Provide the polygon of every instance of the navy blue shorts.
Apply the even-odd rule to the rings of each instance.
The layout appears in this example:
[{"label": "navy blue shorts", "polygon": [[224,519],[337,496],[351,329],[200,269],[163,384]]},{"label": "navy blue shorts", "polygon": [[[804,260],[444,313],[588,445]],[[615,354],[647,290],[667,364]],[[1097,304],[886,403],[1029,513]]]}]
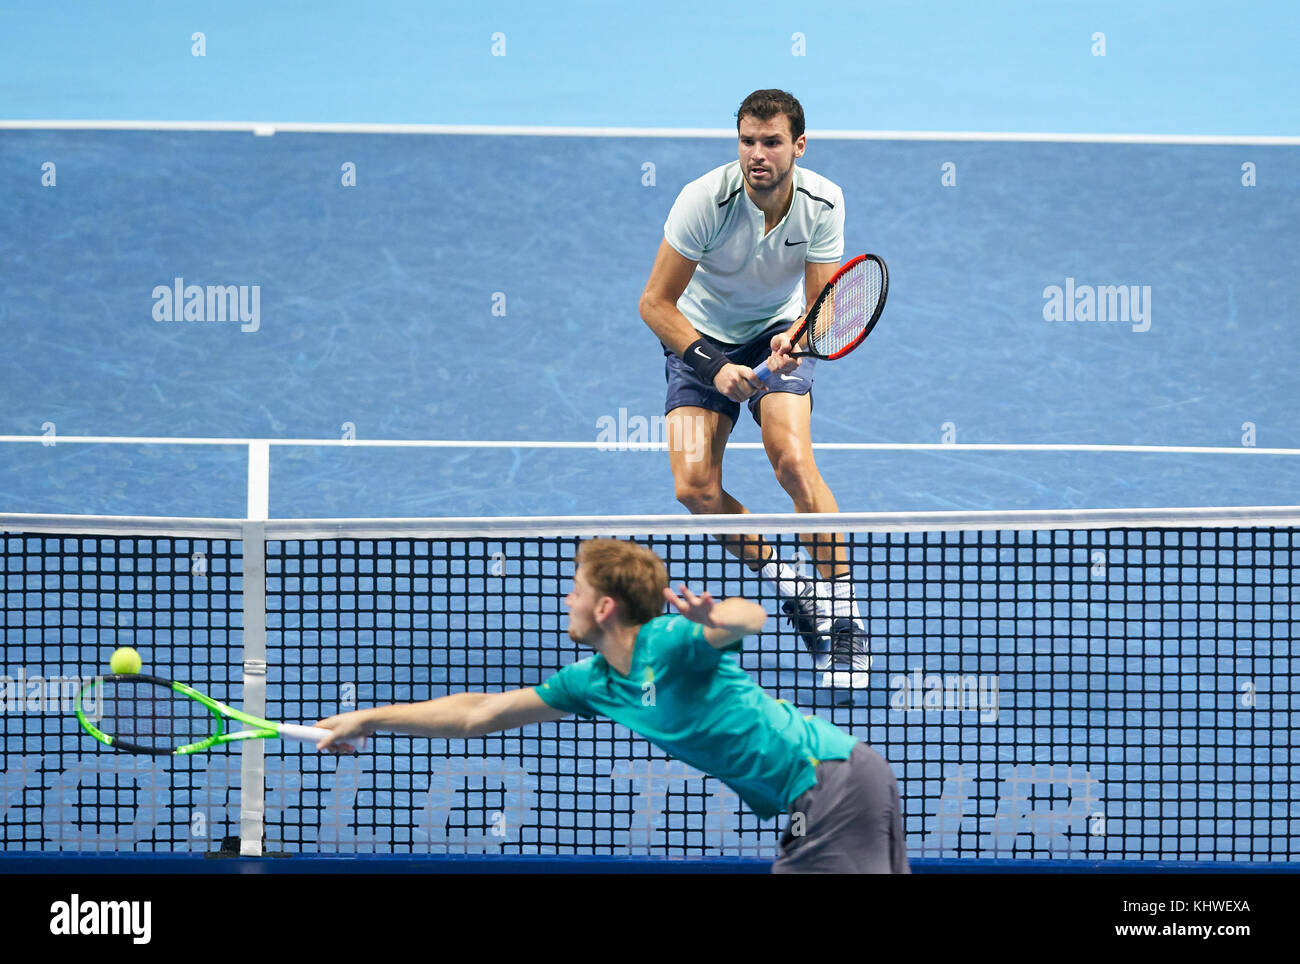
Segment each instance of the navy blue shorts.
[{"label": "navy blue shorts", "polygon": [[[710,384],[705,384],[684,361],[665,347],[665,374],[667,385],[665,414],[683,406],[691,406],[717,412],[728,417],[734,427],[739,415],[740,403],[731,400],[719,392]],[[741,345],[729,344],[704,336],[709,343],[723,351],[730,362],[754,368],[771,355],[770,342],[774,335],[789,328],[789,323],[781,323],[769,329],[749,342]],[[811,393],[815,358],[803,358],[800,366],[790,373],[783,374],[770,391],[801,395]],[[763,394],[749,398],[747,403],[754,421],[761,425],[759,407]]]}]

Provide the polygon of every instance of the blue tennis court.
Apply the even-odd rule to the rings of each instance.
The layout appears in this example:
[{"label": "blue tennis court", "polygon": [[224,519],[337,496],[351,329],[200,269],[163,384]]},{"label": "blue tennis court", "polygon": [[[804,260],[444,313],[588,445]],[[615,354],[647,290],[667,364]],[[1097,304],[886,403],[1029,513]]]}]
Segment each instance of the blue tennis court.
[{"label": "blue tennis court", "polygon": [[[635,310],[676,187],[729,156],[727,140],[496,136],[8,131],[2,162],[12,173],[66,153],[54,193],[30,177],[19,188],[7,311],[22,326],[6,359],[4,433],[36,441],[4,444],[3,489],[30,512],[239,515],[246,459],[239,448],[56,444],[61,436],[519,443],[506,448],[274,449],[270,511],[275,517],[677,513],[666,459],[652,453],[598,450],[649,438],[663,409],[663,353]],[[932,444],[933,451],[829,450],[819,460],[843,511],[1281,504],[1297,484],[1294,371],[1300,347],[1288,333],[1298,296],[1287,254],[1298,203],[1296,147],[1251,147],[1249,160],[1270,173],[1266,186],[1241,186],[1241,146],[814,141],[806,161],[841,182],[852,205],[846,244],[889,254],[892,305],[865,350],[819,372],[813,430],[819,445]],[[259,324],[154,320],[155,288],[179,284],[259,287]],[[1146,321],[1045,321],[1045,289],[1070,284],[1148,289]],[[761,451],[734,450],[725,475],[755,512],[789,509]],[[187,175],[163,181],[138,175],[140,157],[166,157]],[[1024,450],[1021,446],[1118,445],[1151,448],[1128,453]],[[339,186],[342,163],[358,165],[358,186]],[[746,416],[732,437],[753,444],[758,432]],[[962,450],[968,442],[1012,445],[1005,453]],[[956,164],[957,187],[941,186],[941,165]],[[641,186],[644,163],[655,164],[656,186]],[[1162,445],[1231,451],[1162,452]]]},{"label": "blue tennis court", "polygon": [[[653,16],[574,2],[547,16],[520,5],[438,14],[417,4],[379,4],[369,31],[353,32],[342,6],[291,14],[247,4],[59,19],[21,2],[0,14],[13,54],[0,68],[0,173],[9,203],[0,245],[0,473],[7,680],[81,678],[123,640],[148,636],[152,669],[241,702],[250,594],[267,596],[267,711],[309,721],[347,704],[416,698],[448,688],[528,685],[579,654],[561,631],[563,563],[546,552],[575,543],[581,524],[533,517],[673,516],[619,530],[659,541],[682,574],[780,605],[686,521],[663,450],[664,355],[636,309],[673,199],[684,184],[735,156],[735,105],[755,86],[790,87],[809,113],[808,167],[840,184],[847,202],[846,252],[877,251],[890,264],[890,307],[861,351],[818,368],[812,431],[821,470],[851,524],[873,637],[883,640],[870,690],[846,704],[826,700],[784,623],[741,661],[767,688],[879,745],[901,780],[909,848],[919,867],[1296,865],[1293,624],[1300,454],[1295,226],[1300,220],[1300,110],[1288,95],[1300,20],[1288,4],[1258,4],[1270,31],[1217,21],[1206,4],[1056,6],[1012,1],[977,14],[955,3],[872,12],[880,57],[848,56],[861,12],[817,3],[784,26],[785,10],[667,4]],[[611,724],[596,738],[566,722],[556,733],[410,753],[392,740],[364,764],[269,749],[261,782],[268,851],[363,855],[770,859],[780,830]],[[66,713],[4,715],[4,850],[31,855],[207,853],[240,836],[242,761],[237,752],[167,768],[94,751]],[[724,482],[754,513],[789,513],[751,420],[742,415],[726,458]],[[987,707],[897,705],[948,677],[1002,683]],[[472,535],[448,536],[438,519],[486,516]],[[329,519],[377,520],[370,532],[331,532]],[[769,520],[785,554],[797,555],[789,521]],[[1203,517],[1164,514],[1180,507],[1227,507]],[[661,70],[660,49],[696,72]],[[497,812],[519,835],[492,835]]]}]

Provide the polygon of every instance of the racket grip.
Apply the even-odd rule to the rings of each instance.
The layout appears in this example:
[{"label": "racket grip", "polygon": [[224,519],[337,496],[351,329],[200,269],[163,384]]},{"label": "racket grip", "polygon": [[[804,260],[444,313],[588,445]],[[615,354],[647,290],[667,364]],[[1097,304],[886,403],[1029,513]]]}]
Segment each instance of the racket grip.
[{"label": "racket grip", "polygon": [[756,376],[765,383],[769,382],[771,372],[766,361],[763,361],[756,367],[753,370]]},{"label": "racket grip", "polygon": [[[297,724],[280,724],[277,729],[281,737],[309,743],[313,745],[332,734],[332,730]],[[365,739],[363,736],[359,741],[348,740],[347,742],[358,750],[364,749]]]}]

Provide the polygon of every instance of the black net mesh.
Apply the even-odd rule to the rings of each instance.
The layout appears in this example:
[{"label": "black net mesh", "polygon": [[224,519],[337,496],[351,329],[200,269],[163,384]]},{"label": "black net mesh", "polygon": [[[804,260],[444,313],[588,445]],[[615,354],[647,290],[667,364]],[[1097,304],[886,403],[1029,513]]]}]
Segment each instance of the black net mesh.
[{"label": "black net mesh", "polygon": [[[1294,742],[1296,658],[1292,642],[1298,607],[1296,529],[1263,527],[849,532],[852,597],[875,657],[866,689],[831,688],[787,620],[775,590],[704,534],[642,536],[667,562],[672,581],[757,600],[774,616],[737,658],[767,691],[851,732],[880,751],[898,774],[911,857],[1295,862],[1300,856],[1300,750]],[[17,705],[18,675],[84,677],[100,670],[117,645],[136,645],[150,673],[183,681],[240,706],[240,545],[234,541],[72,536],[0,536],[7,704],[0,718],[0,825],[6,850],[209,850],[238,829],[239,749],[161,761],[112,753],[81,733],[69,707]],[[379,736],[360,757],[322,756],[299,744],[266,743],[266,848],[274,852],[775,855],[781,824],[757,819],[723,783],[681,764],[613,722],[569,719],[478,739],[445,741]],[[586,652],[566,635],[565,597],[577,537],[502,533],[488,537],[275,539],[266,544],[267,718],[308,723],[349,708],[535,685]],[[794,535],[768,540],[793,571],[811,577],[814,568]]]}]

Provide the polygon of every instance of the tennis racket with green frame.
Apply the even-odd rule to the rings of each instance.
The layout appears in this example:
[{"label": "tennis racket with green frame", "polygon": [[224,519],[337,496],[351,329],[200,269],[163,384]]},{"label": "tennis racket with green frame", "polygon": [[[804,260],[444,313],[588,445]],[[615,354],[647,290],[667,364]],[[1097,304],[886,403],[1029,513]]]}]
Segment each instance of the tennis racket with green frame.
[{"label": "tennis racket with green frame", "polygon": [[[93,679],[78,691],[75,701],[76,716],[85,731],[105,745],[124,752],[159,756],[190,755],[229,743],[253,739],[284,738],[315,744],[331,734],[330,730],[304,725],[272,722],[242,712],[200,692],[185,684],[143,674],[113,674]],[[227,731],[227,721],[239,722],[249,728]],[[364,743],[346,745],[361,749]]]}]

